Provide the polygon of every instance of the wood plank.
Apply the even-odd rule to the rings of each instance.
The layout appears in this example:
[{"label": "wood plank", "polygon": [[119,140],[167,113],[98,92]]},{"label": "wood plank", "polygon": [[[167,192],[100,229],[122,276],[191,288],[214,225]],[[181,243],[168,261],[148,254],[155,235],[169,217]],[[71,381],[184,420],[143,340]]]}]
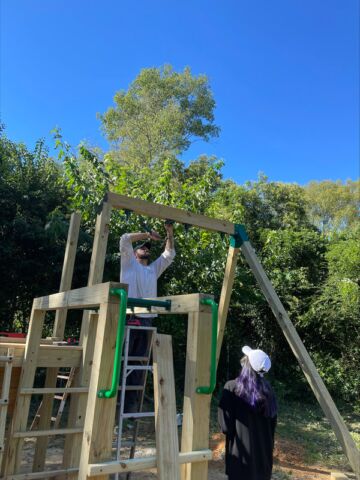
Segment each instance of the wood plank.
[{"label": "wood plank", "polygon": [[167,335],[156,334],[153,346],[153,365],[154,387],[155,417],[156,444],[157,456],[157,471],[159,480],[180,480],[180,472],[178,460],[179,454],[178,430],[176,416],[176,408],[175,385],[173,362],[173,354],[171,336]]},{"label": "wood plank", "polygon": [[62,387],[53,387],[49,388],[29,388],[23,389],[18,393],[21,395],[41,395],[52,394],[52,395],[65,393],[72,394],[77,394],[88,393],[88,387],[68,387],[70,388]]},{"label": "wood plank", "polygon": [[5,431],[7,415],[8,410],[8,406],[10,402],[10,391],[12,372],[12,367],[13,349],[9,347],[8,351],[7,360],[5,364],[2,384],[1,397],[3,401],[6,401],[0,409],[0,470],[2,465],[5,448]]},{"label": "wood plank", "polygon": [[97,216],[92,254],[90,264],[90,268],[88,280],[88,287],[97,284],[102,283],[103,279],[103,273],[104,269],[107,246],[110,225],[110,221],[112,206],[108,203],[104,202],[102,206],[102,212]]},{"label": "wood plank", "polygon": [[[196,387],[209,384],[210,374],[211,330],[211,313],[195,313],[189,314],[188,324],[185,380],[184,394],[183,417],[181,447],[182,452],[207,449],[209,445],[209,428],[211,395],[196,394]],[[181,467],[181,476],[182,480],[207,480],[208,476],[208,466],[207,461],[195,464],[188,463]]]},{"label": "wood plank", "polygon": [[348,429],[335,404],[297,332],[282,304],[249,242],[247,240],[242,244],[241,249],[269,304],[293,352],[321,407],[329,421],[355,473],[360,477],[360,453]]},{"label": "wood plank", "polygon": [[40,310],[54,310],[64,308],[70,308],[74,309],[81,308],[96,308],[102,303],[109,302],[109,290],[112,288],[126,288],[126,285],[115,282],[107,282],[105,283],[99,284],[50,295],[34,299],[34,308]]},{"label": "wood plank", "polygon": [[[63,264],[62,273],[60,284],[59,292],[71,290],[74,267],[79,235],[81,218],[80,214],[76,213],[72,213],[69,228]],[[53,336],[63,338],[65,329],[67,311],[65,309],[56,311],[53,333]]]},{"label": "wood plank", "polygon": [[206,230],[226,233],[229,234],[234,234],[234,224],[225,220],[220,220],[212,218],[180,209],[129,197],[109,192],[104,199],[116,209],[120,209],[129,210],[137,214],[143,215],[155,218],[170,219],[180,223],[195,226]]},{"label": "wood plank", "polygon": [[231,245],[229,248],[225,270],[222,288],[219,302],[218,315],[217,347],[217,354],[216,358],[218,363],[220,355],[226,323],[227,317],[235,276],[238,257],[239,252],[239,248],[233,248]]},{"label": "wood plank", "polygon": [[52,436],[61,435],[68,435],[79,434],[83,432],[83,428],[65,428],[63,429],[56,429],[40,430],[22,431],[13,433],[13,438],[31,438]]},{"label": "wood plank", "polygon": [[62,469],[50,471],[46,471],[31,473],[25,473],[14,475],[10,475],[6,477],[6,480],[32,480],[52,478],[64,478],[64,479],[76,476],[78,472],[78,468],[72,468],[70,469]]},{"label": "wood plank", "polygon": [[[84,387],[89,388],[91,372],[92,370],[94,352],[98,323],[98,314],[92,313],[89,317],[88,331],[82,342],[83,355],[81,361],[80,367],[74,378],[73,387]],[[79,427],[83,428],[84,426],[86,409],[88,397],[84,395],[75,396],[71,399],[68,417],[68,428]],[[64,447],[63,468],[71,468],[78,467],[79,463],[82,441],[82,436],[66,436]]]},{"label": "wood plank", "polygon": [[[45,315],[45,311],[41,310],[36,310],[33,305],[27,338],[27,342],[25,347],[24,360],[19,385],[19,389],[32,388],[37,364],[37,358]],[[5,475],[15,474],[20,466],[20,457],[23,439],[13,437],[14,432],[26,431],[31,397],[18,395],[15,406],[14,415],[9,434],[9,444],[7,456],[5,464]]]},{"label": "wood plank", "polygon": [[[88,465],[88,476],[90,477],[102,475],[108,475],[116,473],[122,473],[140,471],[156,468],[157,462],[157,456],[149,456],[147,457],[142,457],[129,460],[106,462]],[[181,464],[187,463],[206,462],[212,459],[212,452],[208,449],[204,449],[204,450],[188,452],[181,452],[178,456],[178,463]]]},{"label": "wood plank", "polygon": [[[197,311],[204,312],[209,312],[211,307],[204,305],[200,304],[201,299],[206,298],[213,298],[212,295],[197,293],[192,294],[188,294],[162,297],[151,298],[147,298],[147,300],[157,300],[161,301],[170,300],[171,302],[171,309],[168,311],[161,307],[151,307],[151,313],[162,314],[186,314]],[[134,307],[134,313],[149,313],[148,308]],[[132,309],[127,309],[127,313],[132,313]]]},{"label": "wood plank", "polygon": [[[64,367],[79,367],[82,353],[82,346],[68,346],[46,345],[41,345],[38,354],[38,360],[37,367],[55,367],[60,365]],[[17,368],[22,367],[24,359],[25,345],[13,344],[13,345],[14,349],[13,368]],[[6,352],[8,347],[12,345],[12,344],[0,345],[0,352]]]},{"label": "wood plank", "polygon": [[97,325],[96,338],[86,412],[84,430],[79,467],[79,480],[85,480],[87,475],[87,468],[88,464],[111,459],[112,451],[112,443],[116,404],[117,399],[116,395],[112,398],[98,398],[97,394],[98,390],[110,388],[113,370],[117,328],[119,311],[119,304],[109,304],[101,305]]}]

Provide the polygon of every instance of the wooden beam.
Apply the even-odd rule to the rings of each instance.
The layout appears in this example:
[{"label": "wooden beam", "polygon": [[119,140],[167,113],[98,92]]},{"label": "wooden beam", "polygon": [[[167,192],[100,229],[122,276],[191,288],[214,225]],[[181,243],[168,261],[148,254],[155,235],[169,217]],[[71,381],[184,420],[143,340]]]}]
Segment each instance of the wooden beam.
[{"label": "wooden beam", "polygon": [[226,233],[229,234],[234,234],[234,224],[225,220],[220,220],[212,218],[180,209],[146,201],[125,196],[110,192],[105,196],[105,201],[112,205],[113,208],[118,209],[129,210],[137,214],[143,215],[155,218],[166,219],[170,219],[180,223],[195,226],[206,230]]},{"label": "wooden beam", "polygon": [[10,398],[10,391],[12,371],[13,363],[12,364],[13,353],[13,349],[9,347],[8,351],[8,355],[2,360],[5,361],[3,379],[1,393],[1,398],[4,403],[0,406],[0,470],[1,468],[3,459],[3,455],[5,450],[5,432],[7,416],[8,407]]},{"label": "wooden beam", "polygon": [[93,361],[86,412],[84,430],[80,459],[78,480],[86,480],[88,464],[111,459],[113,432],[117,397],[116,395],[112,398],[99,398],[97,394],[99,390],[109,388],[111,384],[114,362],[114,358],[119,309],[119,303],[101,305],[97,324],[96,341],[94,350]]},{"label": "wooden beam", "polygon": [[88,280],[88,287],[100,283],[102,283],[108,239],[112,206],[108,203],[104,202],[102,206],[102,212],[97,216],[92,254],[90,264],[90,268]]},{"label": "wooden beam", "polygon": [[79,434],[83,432],[83,428],[66,428],[62,429],[58,429],[38,430],[26,431],[14,432],[13,435],[14,438],[25,438],[30,437],[28,438],[44,437],[60,435],[68,435]]},{"label": "wooden beam", "polygon": [[[60,365],[63,367],[79,367],[82,351],[82,347],[76,346],[70,346],[40,345],[38,356],[38,360],[37,367],[55,367]],[[6,352],[9,346],[13,346],[14,350],[13,367],[22,367],[24,359],[25,348],[25,344],[13,344],[0,344],[0,352]]]},{"label": "wooden beam", "polygon": [[35,298],[33,305],[36,310],[53,310],[65,308],[77,309],[78,308],[96,308],[101,304],[109,301],[109,292],[111,288],[123,288],[127,289],[127,285],[116,282],[109,282],[95,285],[72,290],[38,298]]},{"label": "wooden beam", "polygon": [[[108,475],[116,473],[123,473],[147,470],[156,468],[157,462],[157,456],[149,456],[147,457],[137,458],[129,460],[106,462],[95,464],[88,464],[88,476],[90,477],[104,475]],[[212,452],[208,449],[197,451],[179,453],[178,464],[202,462],[206,462],[212,459]],[[169,476],[169,480],[171,480]]]},{"label": "wooden beam", "polygon": [[[151,313],[162,314],[186,314],[197,311],[202,312],[210,312],[211,308],[208,306],[200,304],[201,299],[206,298],[213,298],[213,295],[195,293],[193,294],[178,295],[172,296],[161,297],[151,298],[153,299],[148,298],[148,300],[158,300],[162,301],[169,300],[171,301],[171,309],[168,311],[161,307],[151,307]],[[134,307],[134,313],[149,313],[149,310],[146,308]],[[128,313],[132,313],[132,309],[127,309]]]},{"label": "wooden beam", "polygon": [[51,394],[53,395],[66,393],[69,394],[79,394],[88,393],[88,387],[54,387],[48,388],[44,388],[26,388],[19,391],[19,395],[42,395]]},{"label": "wooden beam", "polygon": [[[209,428],[211,395],[196,394],[196,388],[200,386],[209,384],[210,374],[211,327],[212,322],[211,313],[202,313],[196,312],[189,315],[187,340],[186,364],[184,394],[183,417],[181,447],[182,452],[207,449],[209,444]],[[207,480],[208,476],[208,462],[202,462],[195,464],[189,463],[181,466],[181,480]]]},{"label": "wooden beam", "polygon": [[246,241],[242,244],[241,249],[247,261],[283,332],[293,352],[319,403],[330,423],[355,473],[360,477],[360,453],[343,420],[335,404],[297,332],[274,289],[256,255],[249,241]]},{"label": "wooden beam", "polygon": [[62,469],[50,471],[46,471],[31,473],[25,473],[14,475],[10,475],[6,477],[6,480],[32,480],[52,478],[67,478],[75,476],[78,472],[78,468],[73,468],[69,469]]},{"label": "wooden beam", "polygon": [[[80,367],[75,375],[73,385],[78,388],[89,388],[91,373],[92,369],[97,328],[98,328],[98,314],[92,313],[89,317],[87,334],[83,339],[82,344],[83,354],[81,360]],[[86,408],[88,397],[85,395],[76,395],[71,399],[68,417],[68,428],[84,428]],[[78,467],[80,457],[82,441],[82,436],[78,435],[74,435],[65,437],[63,463],[63,468],[73,468]]]},{"label": "wooden beam", "polygon": [[[62,275],[60,285],[59,292],[71,290],[75,259],[80,228],[81,216],[77,213],[72,213],[71,217],[66,246],[62,271]],[[64,309],[56,312],[53,334],[54,337],[58,337],[62,339],[64,335],[66,321],[67,311]]]},{"label": "wooden beam", "polygon": [[229,306],[235,277],[237,261],[238,260],[239,248],[233,248],[231,245],[229,248],[225,270],[223,283],[219,302],[218,317],[217,345],[217,365],[220,356],[223,339],[226,323]]},{"label": "wooden beam", "polygon": [[[18,468],[20,468],[21,452],[23,441],[21,438],[16,438],[13,436],[14,432],[19,432],[26,431],[30,406],[31,397],[18,395],[16,401],[13,419],[9,432],[8,449],[5,465],[5,476],[16,473]],[[32,388],[34,380],[37,363],[37,358],[45,315],[45,311],[41,310],[35,310],[33,306],[29,327],[26,346],[25,349],[24,360],[19,385],[19,390],[26,388]]]},{"label": "wooden beam", "polygon": [[158,480],[180,480],[180,472],[178,460],[179,453],[178,430],[176,416],[176,408],[175,385],[171,336],[156,334],[153,346],[153,364],[154,386],[155,416],[157,463]]}]

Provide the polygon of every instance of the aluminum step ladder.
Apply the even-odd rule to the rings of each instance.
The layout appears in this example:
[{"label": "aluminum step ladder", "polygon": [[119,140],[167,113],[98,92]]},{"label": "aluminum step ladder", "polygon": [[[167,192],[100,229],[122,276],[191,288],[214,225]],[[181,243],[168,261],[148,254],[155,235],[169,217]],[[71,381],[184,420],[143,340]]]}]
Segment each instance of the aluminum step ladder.
[{"label": "aluminum step ladder", "polygon": [[[151,364],[151,357],[154,335],[156,332],[156,327],[134,326],[127,326],[125,329],[125,338],[123,350],[123,362],[121,387],[119,387],[120,393],[120,401],[118,405],[118,420],[116,446],[116,459],[121,461],[121,449],[123,446],[130,447],[129,459],[131,459],[135,457],[136,444],[139,428],[139,424],[138,419],[145,418],[155,417],[155,412],[142,412],[143,407],[146,383],[148,372],[152,373],[153,368]],[[137,330],[149,332],[149,337],[145,357],[129,356],[129,348],[131,333]],[[125,412],[125,394],[130,391],[139,391],[138,412]],[[134,430],[131,441],[126,443],[122,441],[124,422],[125,419],[135,419]],[[129,375],[135,371],[144,371],[142,384],[138,385],[127,385]],[[122,478],[118,472],[114,478],[118,480]],[[131,473],[126,473],[126,480],[130,479]]]}]

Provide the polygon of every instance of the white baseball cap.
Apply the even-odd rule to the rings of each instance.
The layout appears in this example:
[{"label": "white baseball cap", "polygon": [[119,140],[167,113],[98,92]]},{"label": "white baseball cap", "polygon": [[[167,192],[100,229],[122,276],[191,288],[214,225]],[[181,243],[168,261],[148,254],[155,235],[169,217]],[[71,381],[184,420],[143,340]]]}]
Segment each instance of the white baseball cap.
[{"label": "white baseball cap", "polygon": [[242,351],[249,359],[250,364],[253,369],[258,373],[264,373],[269,371],[271,367],[271,361],[269,357],[266,353],[259,349],[252,349],[248,346],[243,346]]}]

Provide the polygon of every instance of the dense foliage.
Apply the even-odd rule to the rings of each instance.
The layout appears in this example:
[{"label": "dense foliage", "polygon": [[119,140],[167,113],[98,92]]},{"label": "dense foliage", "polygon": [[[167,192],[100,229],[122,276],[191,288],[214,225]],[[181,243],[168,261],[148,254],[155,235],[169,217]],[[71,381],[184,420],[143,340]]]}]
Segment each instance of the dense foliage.
[{"label": "dense foliage", "polygon": [[[359,209],[358,182],[316,182],[305,187],[266,180],[265,176],[243,185],[221,178],[222,161],[204,155],[184,165],[178,155],[188,147],[194,137],[208,138],[219,133],[213,122],[214,102],[205,77],[193,78],[189,70],[177,75],[168,67],[164,69],[144,69],[126,92],[120,92],[115,96],[116,105],[102,116],[104,128],[113,145],[106,154],[81,146],[75,155],[56,133],[60,164],[50,159],[41,141],[33,153],[1,136],[1,246],[2,266],[1,317],[2,327],[25,329],[32,297],[58,290],[66,232],[63,221],[73,209],[82,213],[82,236],[76,263],[75,285],[85,285],[89,261],[89,239],[93,233],[96,215],[107,190],[180,208],[245,225],[251,241],[283,303],[332,393],[345,399],[357,400],[360,385],[359,344],[359,227],[355,216]],[[294,395],[303,391],[305,380],[250,270],[240,255],[218,374],[219,383],[237,374],[241,346],[246,343],[266,349],[272,357],[274,366],[272,371],[278,390]],[[222,284],[229,239],[219,234],[175,224],[177,259],[159,280],[159,294],[209,293],[219,298]],[[112,214],[104,280],[119,278],[118,239],[125,232],[153,228],[164,234],[163,222],[117,211]],[[186,334],[186,319],[162,317],[157,320],[159,328],[172,334],[178,386],[182,387]],[[164,246],[159,244],[154,252],[154,258]]]}]

